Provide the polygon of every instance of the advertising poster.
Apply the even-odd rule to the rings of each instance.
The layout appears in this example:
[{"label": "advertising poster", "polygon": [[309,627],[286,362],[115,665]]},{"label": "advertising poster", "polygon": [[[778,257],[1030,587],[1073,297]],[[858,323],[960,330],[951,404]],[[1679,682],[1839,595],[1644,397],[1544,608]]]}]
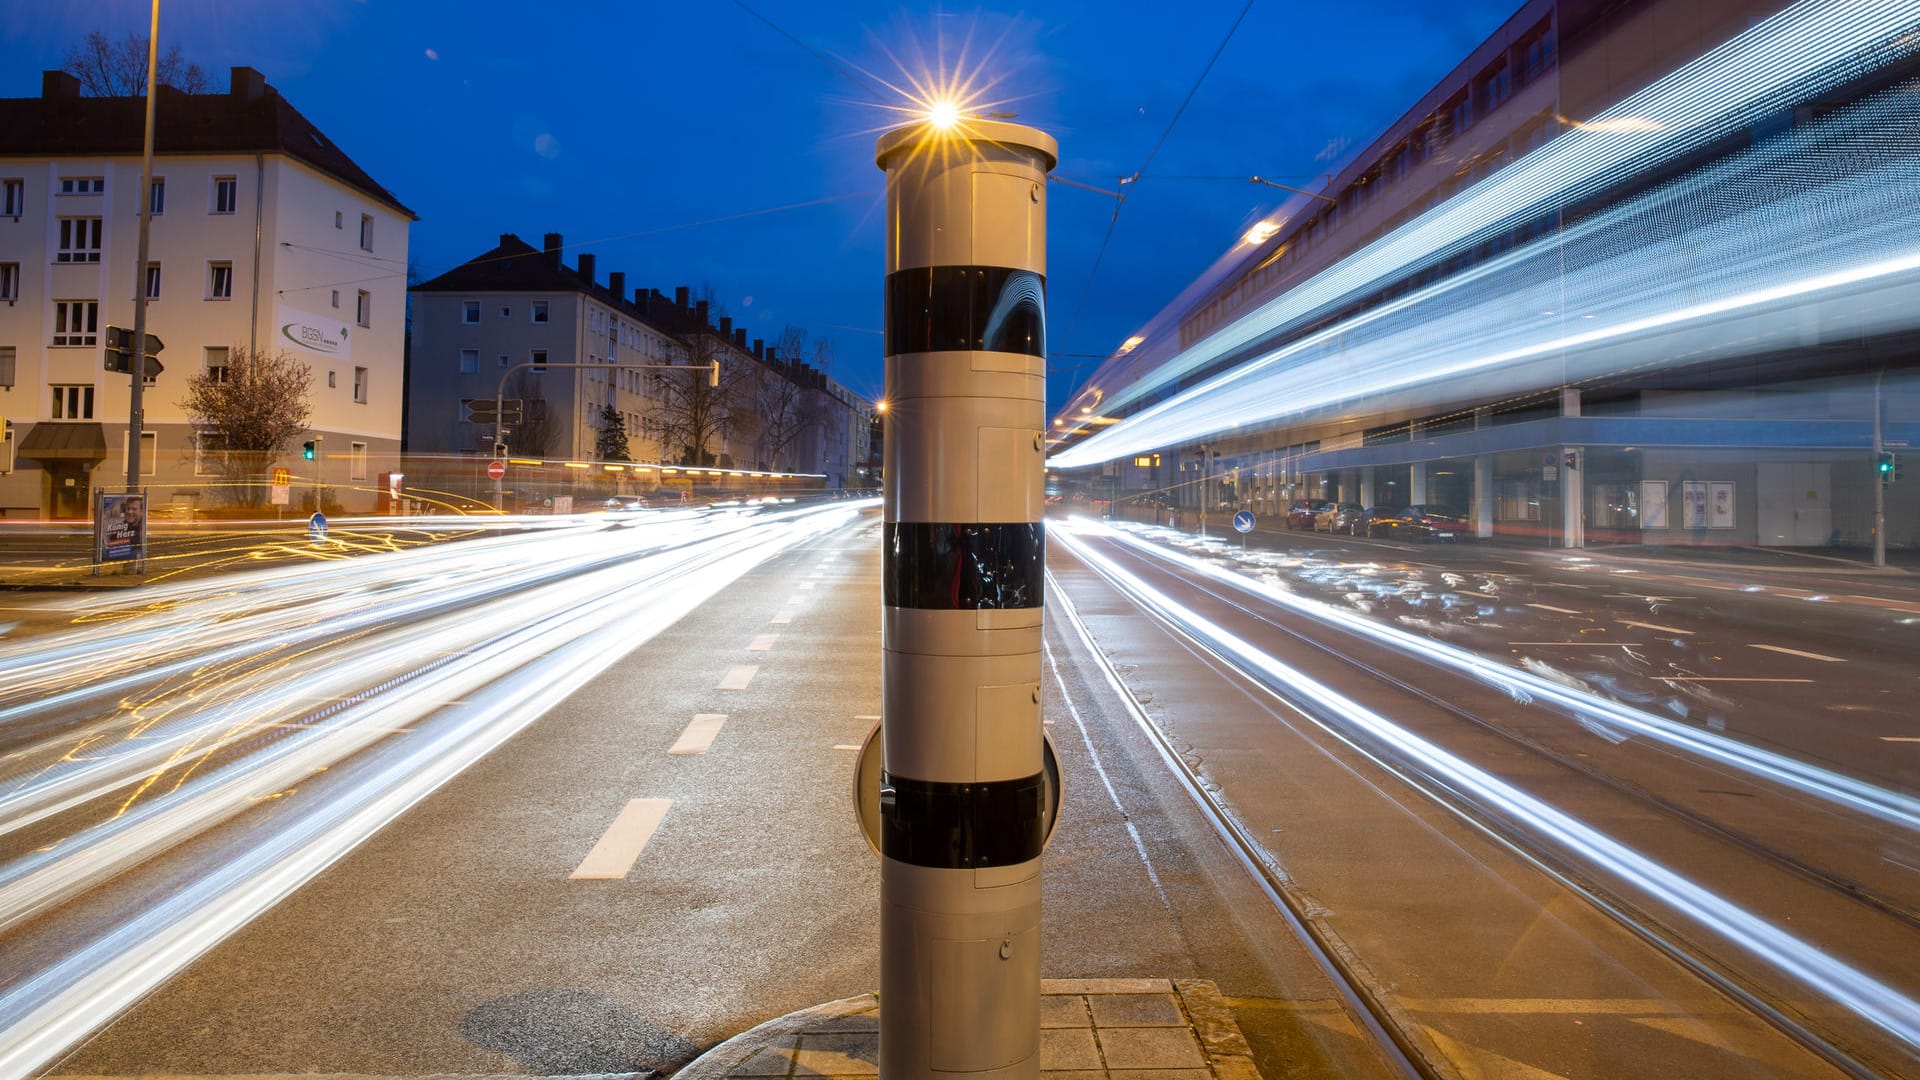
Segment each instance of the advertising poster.
[{"label": "advertising poster", "polygon": [[96,562],[138,561],[145,558],[147,534],[146,495],[142,494],[104,494],[100,496],[98,518],[96,524]]},{"label": "advertising poster", "polygon": [[1704,529],[1708,527],[1709,515],[1709,486],[1706,482],[1686,481],[1682,483],[1683,493],[1683,516],[1682,529]]},{"label": "advertising poster", "polygon": [[1708,527],[1715,529],[1731,529],[1735,527],[1735,484],[1731,482],[1709,482],[1710,502],[1708,517]]},{"label": "advertising poster", "polygon": [[1668,484],[1664,481],[1642,481],[1639,485],[1639,511],[1640,525],[1642,529],[1666,529],[1668,525]]},{"label": "advertising poster", "polygon": [[274,334],[276,344],[309,361],[325,358],[346,361],[351,359],[351,346],[348,324],[337,315],[329,317],[302,311],[283,304],[278,306]]}]

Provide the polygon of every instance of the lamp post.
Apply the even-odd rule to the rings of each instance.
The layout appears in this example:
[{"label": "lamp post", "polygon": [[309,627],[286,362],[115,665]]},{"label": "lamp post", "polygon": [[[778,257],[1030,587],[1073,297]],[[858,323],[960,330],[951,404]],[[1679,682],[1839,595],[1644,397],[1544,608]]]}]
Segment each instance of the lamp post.
[{"label": "lamp post", "polygon": [[143,395],[145,376],[149,249],[156,98],[157,52],[160,0],[152,0],[148,49],[143,149],[143,163],[139,202],[134,325],[132,334],[127,473],[127,491],[138,490],[143,429]]},{"label": "lamp post", "polygon": [[889,408],[884,450],[883,679],[878,845],[882,856],[880,1074],[888,1080],[1039,1077],[1040,867],[1049,797],[1040,711],[1040,644],[1044,564],[1045,190],[1057,154],[1055,140],[1034,128],[946,113],[885,133],[876,146],[876,163],[887,174],[886,392]]}]

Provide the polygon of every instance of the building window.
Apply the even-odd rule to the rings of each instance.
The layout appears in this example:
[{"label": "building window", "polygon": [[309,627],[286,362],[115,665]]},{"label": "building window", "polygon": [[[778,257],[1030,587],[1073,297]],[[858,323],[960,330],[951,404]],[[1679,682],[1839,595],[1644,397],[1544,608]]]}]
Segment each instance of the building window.
[{"label": "building window", "polygon": [[227,383],[229,373],[229,348],[225,346],[209,346],[203,348],[203,365],[207,380],[213,383]]},{"label": "building window", "polygon": [[149,261],[146,266],[145,281],[147,298],[152,301],[161,297],[161,263],[154,261]]},{"label": "building window", "polygon": [[459,359],[459,374],[477,374],[479,350],[475,349],[461,349]]},{"label": "building window", "polygon": [[[157,432],[143,431],[141,437],[141,451],[140,474],[144,476],[157,475],[158,447],[158,437]],[[127,433],[123,432],[123,459],[127,448]]]},{"label": "building window", "polygon": [[373,216],[362,214],[360,224],[360,246],[363,251],[373,251],[373,231],[374,221]]},{"label": "building window", "polygon": [[104,178],[98,177],[62,177],[60,183],[60,195],[96,195],[104,193]]},{"label": "building window", "polygon": [[21,274],[19,262],[0,263],[0,301],[14,302],[18,300]]},{"label": "building window", "polygon": [[194,439],[194,474],[201,476],[221,475],[227,447],[226,437],[222,431],[202,431],[196,433]]},{"label": "building window", "polygon": [[355,366],[354,371],[353,400],[357,403],[367,403],[368,399],[369,369],[365,367]]},{"label": "building window", "polygon": [[55,302],[55,331],[51,344],[55,346],[92,346],[97,344],[98,301],[90,300],[64,300]]},{"label": "building window", "polygon": [[16,384],[16,348],[12,346],[0,346],[0,387],[11,388]]},{"label": "building window", "polygon": [[364,290],[358,290],[356,304],[356,322],[363,327],[370,326],[370,293]]},{"label": "building window", "polygon": [[94,388],[91,384],[83,385],[52,385],[51,390],[52,397],[51,420],[89,420],[93,418],[94,406]]},{"label": "building window", "polygon": [[150,185],[148,205],[148,212],[150,216],[163,214],[165,204],[165,178],[154,178]]},{"label": "building window", "polygon": [[510,306],[503,304],[500,308],[500,317],[503,319],[511,319]]},{"label": "building window", "polygon": [[536,300],[531,302],[531,324],[549,324],[549,302],[544,300]]},{"label": "building window", "polygon": [[213,178],[211,213],[218,214],[231,214],[236,212],[237,204],[237,178],[232,176],[217,176]]},{"label": "building window", "polygon": [[350,468],[349,479],[357,481],[364,481],[368,479],[368,443],[355,441],[349,443],[349,462]]},{"label": "building window", "polygon": [[335,225],[336,229],[343,229],[343,212],[336,209],[335,216]]},{"label": "building window", "polygon": [[481,320],[481,304],[477,301],[464,301],[463,306],[463,323],[469,325],[478,325]]},{"label": "building window", "polygon": [[511,359],[509,354],[500,354],[498,361],[498,366],[503,369],[508,368],[511,364]]},{"label": "building window", "polygon": [[[547,349],[532,349],[529,355],[530,362],[535,365],[545,365],[547,361]],[[530,369],[535,374],[544,374],[547,369],[543,366],[536,366]]]},{"label": "building window", "polygon": [[331,306],[337,310],[340,306],[340,294],[338,288],[331,290]]},{"label": "building window", "polygon": [[210,262],[209,266],[208,289],[207,299],[226,300],[232,298],[233,270],[231,262]]},{"label": "building window", "polygon": [[60,218],[59,223],[59,249],[55,260],[60,263],[98,263],[100,255],[102,232],[102,219],[98,217],[82,217],[78,218]]},{"label": "building window", "polygon": [[331,389],[337,387],[337,371],[329,370],[327,374],[327,386]]},{"label": "building window", "polygon": [[24,213],[24,181],[19,178],[8,178],[0,182],[0,215],[17,219]]}]

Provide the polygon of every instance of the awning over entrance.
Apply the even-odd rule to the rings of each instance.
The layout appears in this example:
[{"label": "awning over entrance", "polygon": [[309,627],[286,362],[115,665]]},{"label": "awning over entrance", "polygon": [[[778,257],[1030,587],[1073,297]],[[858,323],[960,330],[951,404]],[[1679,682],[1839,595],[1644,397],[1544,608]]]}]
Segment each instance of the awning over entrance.
[{"label": "awning over entrance", "polygon": [[106,444],[101,423],[91,422],[38,422],[32,427],[16,451],[16,456],[44,461],[73,461],[100,462],[106,459]]}]

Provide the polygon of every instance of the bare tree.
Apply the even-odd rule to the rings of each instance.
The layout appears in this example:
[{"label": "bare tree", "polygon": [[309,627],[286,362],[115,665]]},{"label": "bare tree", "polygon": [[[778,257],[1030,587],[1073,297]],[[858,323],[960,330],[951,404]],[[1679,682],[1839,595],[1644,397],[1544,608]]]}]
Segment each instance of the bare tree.
[{"label": "bare tree", "polygon": [[188,378],[185,397],[177,403],[199,429],[201,450],[219,453],[222,470],[238,500],[256,506],[265,492],[261,484],[266,470],[277,455],[287,450],[295,437],[308,430],[313,369],[285,351],[230,346],[225,367],[208,367]]},{"label": "bare tree", "polygon": [[[84,42],[69,49],[63,69],[80,80],[83,95],[99,97],[144,97],[146,93],[148,38],[133,31],[117,43],[97,29],[89,34]],[[159,53],[156,82],[190,94],[206,93],[209,87],[208,75],[198,64],[184,59],[177,43]]]},{"label": "bare tree", "polygon": [[648,436],[659,442],[663,463],[707,466],[719,463],[712,443],[736,430],[735,403],[741,399],[752,375],[740,363],[721,364],[720,386],[712,386],[709,373],[721,350],[718,340],[709,333],[697,333],[687,341],[687,359],[691,369],[687,373],[660,371],[653,372],[658,392],[648,423]]},{"label": "bare tree", "polygon": [[775,347],[778,360],[765,366],[758,365],[752,395],[753,407],[757,420],[755,443],[759,467],[778,470],[794,468],[791,451],[810,425],[807,407],[807,389],[801,382],[799,366],[806,351],[807,332],[803,327],[787,326],[780,331]]},{"label": "bare tree", "polygon": [[544,396],[542,379],[546,377],[524,369],[514,376],[513,386],[507,397],[522,401],[521,419],[518,424],[509,425],[509,432],[505,441],[515,453],[531,457],[545,457],[548,453],[555,430]]}]

